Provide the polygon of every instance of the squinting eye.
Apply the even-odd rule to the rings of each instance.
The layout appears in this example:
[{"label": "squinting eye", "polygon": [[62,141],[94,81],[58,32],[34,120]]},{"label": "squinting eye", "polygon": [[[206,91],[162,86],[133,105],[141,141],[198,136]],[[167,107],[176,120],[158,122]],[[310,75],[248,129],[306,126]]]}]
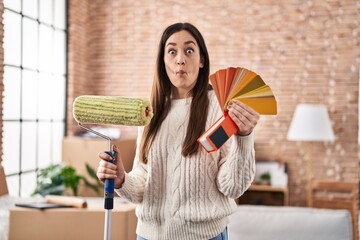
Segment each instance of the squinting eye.
[{"label": "squinting eye", "polygon": [[168,53],[172,55],[173,55],[177,52],[174,50],[169,50]]}]

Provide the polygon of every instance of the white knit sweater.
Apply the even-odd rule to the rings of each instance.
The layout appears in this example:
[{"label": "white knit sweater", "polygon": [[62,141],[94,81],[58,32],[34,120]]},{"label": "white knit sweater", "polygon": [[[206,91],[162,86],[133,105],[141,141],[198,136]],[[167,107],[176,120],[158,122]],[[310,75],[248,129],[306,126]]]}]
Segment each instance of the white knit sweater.
[{"label": "white knit sweater", "polygon": [[[148,165],[140,164],[138,160],[140,136],[137,141],[137,150],[132,171],[125,174],[125,181],[121,189],[116,189],[118,195],[138,204],[136,211],[138,219],[137,234],[148,240],[193,240],[209,239],[217,235],[224,230],[228,223],[228,217],[235,209],[236,205],[233,199],[242,195],[252,182],[255,174],[255,164],[253,142],[253,133],[246,137],[232,136],[218,151],[209,154],[201,146],[197,153],[187,157],[181,155],[182,144],[187,130],[191,100],[189,99],[172,100],[171,110],[163,123],[153,143],[148,156]],[[210,104],[206,130],[220,117],[222,113],[214,92],[209,92]],[[142,134],[142,128],[139,128],[139,136]]]}]

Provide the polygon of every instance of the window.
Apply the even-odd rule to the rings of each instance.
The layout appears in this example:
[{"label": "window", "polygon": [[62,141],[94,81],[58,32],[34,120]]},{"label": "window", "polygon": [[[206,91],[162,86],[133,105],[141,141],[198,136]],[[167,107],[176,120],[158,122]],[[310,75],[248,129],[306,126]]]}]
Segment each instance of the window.
[{"label": "window", "polygon": [[4,0],[4,71],[3,116],[3,163],[10,195],[17,196],[29,196],[36,187],[36,171],[53,163],[61,163],[61,142],[65,132],[66,90],[66,39],[67,35],[66,22],[66,0]]}]

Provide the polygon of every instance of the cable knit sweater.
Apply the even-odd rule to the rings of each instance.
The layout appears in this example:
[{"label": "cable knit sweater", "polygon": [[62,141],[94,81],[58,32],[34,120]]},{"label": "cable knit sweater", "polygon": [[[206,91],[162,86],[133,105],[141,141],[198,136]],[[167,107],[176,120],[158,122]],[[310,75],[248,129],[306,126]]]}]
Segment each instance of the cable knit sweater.
[{"label": "cable knit sweater", "polygon": [[[162,125],[153,143],[148,156],[148,164],[142,164],[138,162],[139,147],[142,128],[139,128],[139,136],[137,140],[137,150],[132,171],[125,174],[125,180],[122,188],[116,190],[118,195],[138,204],[136,211],[138,219],[137,234],[148,240],[194,240],[209,239],[217,235],[224,230],[228,223],[227,216],[235,211],[236,205],[233,199],[239,197],[250,186],[255,174],[255,166],[253,142],[253,133],[248,136],[242,137],[236,135],[231,137],[218,151],[209,154],[201,146],[197,153],[186,157],[181,155],[182,145],[185,136],[190,112],[191,98],[176,100],[172,100],[171,110]],[[220,117],[222,113],[215,95],[213,91],[209,91],[210,104],[206,130]]]}]

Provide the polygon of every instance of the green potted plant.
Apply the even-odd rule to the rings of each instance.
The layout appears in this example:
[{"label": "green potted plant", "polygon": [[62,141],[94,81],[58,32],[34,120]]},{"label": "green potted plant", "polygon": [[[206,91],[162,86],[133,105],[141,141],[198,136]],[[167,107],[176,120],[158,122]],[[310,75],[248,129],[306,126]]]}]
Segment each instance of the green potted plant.
[{"label": "green potted plant", "polygon": [[94,170],[86,163],[86,168],[88,173],[91,178],[95,179],[95,184],[88,181],[84,176],[78,175],[76,171],[73,167],[60,164],[53,164],[41,170],[40,169],[37,175],[37,186],[32,195],[39,194],[43,196],[50,195],[65,195],[65,189],[70,188],[74,196],[78,196],[78,186],[80,181],[84,181],[85,185],[95,191],[99,196],[100,192],[101,183],[98,179]]},{"label": "green potted plant", "polygon": [[264,174],[263,172],[260,176],[260,184],[265,185],[270,185],[271,175],[269,172],[265,172]]}]

